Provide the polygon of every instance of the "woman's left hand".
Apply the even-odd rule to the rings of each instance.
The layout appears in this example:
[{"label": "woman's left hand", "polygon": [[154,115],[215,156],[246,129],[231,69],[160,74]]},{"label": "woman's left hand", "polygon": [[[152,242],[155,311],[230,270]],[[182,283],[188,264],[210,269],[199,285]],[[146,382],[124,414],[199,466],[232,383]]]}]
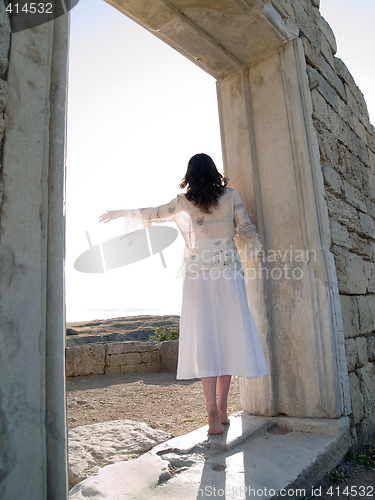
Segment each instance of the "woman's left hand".
[{"label": "woman's left hand", "polygon": [[106,223],[110,221],[114,220],[120,217],[124,216],[124,210],[111,210],[113,211],[108,211],[100,216],[99,218],[99,222],[103,222]]}]

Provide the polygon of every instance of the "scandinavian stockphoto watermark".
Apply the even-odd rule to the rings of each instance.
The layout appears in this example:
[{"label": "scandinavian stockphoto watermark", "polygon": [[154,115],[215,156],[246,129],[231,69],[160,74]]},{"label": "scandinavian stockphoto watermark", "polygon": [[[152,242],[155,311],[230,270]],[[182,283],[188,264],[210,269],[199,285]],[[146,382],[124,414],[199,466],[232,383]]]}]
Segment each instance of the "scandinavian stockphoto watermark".
[{"label": "scandinavian stockphoto watermark", "polygon": [[[299,280],[303,278],[304,268],[309,262],[316,262],[317,255],[315,250],[308,250],[294,249],[292,245],[286,250],[260,250],[251,255],[251,250],[237,249],[231,241],[228,245],[216,246],[215,243],[208,248],[191,250],[187,255],[184,274],[193,280],[200,277],[212,279],[231,279],[234,271],[246,276],[246,280],[261,279],[284,280]],[[156,254],[160,256],[163,267],[168,267],[162,251],[168,247],[177,239],[178,232],[175,228],[167,226],[151,226],[92,245],[90,234],[86,232],[89,248],[76,259],[74,266],[76,270],[85,273],[104,273],[110,270],[135,263]]]},{"label": "scandinavian stockphoto watermark", "polygon": [[314,249],[303,250],[305,249],[297,249],[290,245],[288,249],[278,250],[271,249],[266,252],[262,250],[257,253],[257,258],[259,262],[258,266],[251,265],[246,267],[246,275],[247,279],[286,280],[300,280],[303,278],[306,265],[317,262],[317,251]]},{"label": "scandinavian stockphoto watermark", "polygon": [[222,498],[236,500],[255,498],[299,498],[303,499],[308,497],[317,498],[321,497],[338,498],[342,495],[347,498],[360,497],[358,498],[374,498],[374,486],[330,486],[326,489],[322,486],[307,488],[284,488],[280,489],[264,487],[260,488],[242,485],[222,488],[210,485],[206,485],[198,490],[197,498]]},{"label": "scandinavian stockphoto watermark", "polygon": [[79,3],[79,0],[55,0],[47,1],[43,0],[35,2],[22,0],[18,1],[8,0],[4,0],[5,4],[5,9],[10,16],[12,27],[12,32],[17,32],[32,28],[41,25],[65,15]]},{"label": "scandinavian stockphoto watermark", "polygon": [[186,265],[186,275],[193,279],[197,279],[203,274],[203,278],[210,279],[231,279],[233,270],[245,276],[247,280],[296,280],[301,280],[304,275],[304,271],[307,265],[312,262],[316,262],[317,256],[317,251],[313,249],[308,250],[294,249],[292,244],[287,250],[258,250],[252,253],[251,250],[231,248],[218,250],[210,248],[202,250],[198,252],[191,252]]},{"label": "scandinavian stockphoto watermark", "polygon": [[289,488],[280,490],[266,487],[259,488],[244,485],[221,488],[208,485],[199,489],[198,492],[197,498],[224,498],[227,500],[231,499],[236,500],[247,498],[278,498],[276,497],[285,498],[305,498],[307,494],[307,490],[303,488]]}]

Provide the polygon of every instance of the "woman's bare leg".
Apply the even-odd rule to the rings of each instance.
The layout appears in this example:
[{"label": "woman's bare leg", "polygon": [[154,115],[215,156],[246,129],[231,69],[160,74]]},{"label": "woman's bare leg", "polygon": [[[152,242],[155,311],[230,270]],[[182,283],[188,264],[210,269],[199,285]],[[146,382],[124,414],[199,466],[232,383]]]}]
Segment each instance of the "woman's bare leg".
[{"label": "woman's bare leg", "polygon": [[218,377],[201,377],[205,397],[206,403],[206,408],[208,416],[208,426],[209,424],[208,434],[220,434],[224,432],[224,429],[220,417],[216,400],[216,393],[217,381]]},{"label": "woman's bare leg", "polygon": [[228,396],[231,380],[231,375],[225,375],[217,378],[217,404],[218,410],[222,424],[230,424],[229,419],[227,415],[227,404]]}]

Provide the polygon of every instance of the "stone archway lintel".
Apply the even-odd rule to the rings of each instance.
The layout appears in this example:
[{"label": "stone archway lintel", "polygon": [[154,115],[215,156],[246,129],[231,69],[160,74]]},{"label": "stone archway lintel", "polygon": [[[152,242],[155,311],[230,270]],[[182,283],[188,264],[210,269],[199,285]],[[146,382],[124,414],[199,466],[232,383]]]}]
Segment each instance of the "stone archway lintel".
[{"label": "stone archway lintel", "polygon": [[[298,35],[298,29],[293,21],[289,19],[286,12],[277,4],[277,8],[264,0],[233,2],[222,0],[214,10],[212,0],[196,0],[189,2],[157,0],[104,0],[109,4],[136,22],[189,59],[208,73],[218,79],[225,78],[244,69]],[[228,10],[223,13],[221,4]],[[251,30],[245,28],[251,26]]]}]

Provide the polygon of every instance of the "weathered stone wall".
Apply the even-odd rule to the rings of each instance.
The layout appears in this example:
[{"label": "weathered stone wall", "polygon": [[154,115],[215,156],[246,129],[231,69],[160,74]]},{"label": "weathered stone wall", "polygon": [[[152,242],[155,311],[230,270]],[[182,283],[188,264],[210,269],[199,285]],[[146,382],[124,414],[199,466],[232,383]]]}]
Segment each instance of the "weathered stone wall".
[{"label": "weathered stone wall", "polygon": [[126,342],[114,342],[103,344],[95,343],[76,346],[66,348],[66,376],[70,377],[77,376],[84,376],[94,374],[111,374],[126,373],[161,372],[176,371],[177,365],[178,341],[170,341],[158,343],[146,342],[124,341]]},{"label": "weathered stone wall", "polygon": [[290,2],[286,7],[299,26],[304,46],[313,107],[313,119],[318,138],[325,193],[331,230],[331,250],[335,257],[345,336],[352,408],[351,419],[354,433],[359,432],[362,437],[375,430],[375,262],[375,133],[370,121],[364,97],[343,61],[335,57],[337,48],[334,36],[329,26],[318,12],[319,1],[302,0]]},{"label": "weathered stone wall", "polygon": [[5,123],[4,120],[4,111],[6,104],[8,92],[8,86],[6,81],[6,77],[8,66],[8,62],[10,42],[10,21],[3,2],[1,2],[0,5],[0,208],[2,203],[3,193],[1,161],[2,142],[3,140]]}]

